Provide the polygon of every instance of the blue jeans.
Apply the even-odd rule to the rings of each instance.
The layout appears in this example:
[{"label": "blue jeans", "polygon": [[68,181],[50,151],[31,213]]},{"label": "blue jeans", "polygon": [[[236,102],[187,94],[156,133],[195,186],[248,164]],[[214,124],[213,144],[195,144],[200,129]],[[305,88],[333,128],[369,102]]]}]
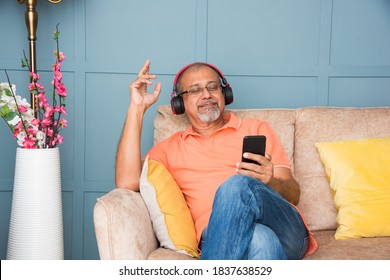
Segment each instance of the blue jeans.
[{"label": "blue jeans", "polygon": [[301,259],[306,251],[309,239],[307,231],[300,215],[297,210],[286,201],[281,195],[259,180],[244,175],[234,175],[221,185],[215,196],[212,211],[208,225],[202,233],[201,253],[201,259]]}]

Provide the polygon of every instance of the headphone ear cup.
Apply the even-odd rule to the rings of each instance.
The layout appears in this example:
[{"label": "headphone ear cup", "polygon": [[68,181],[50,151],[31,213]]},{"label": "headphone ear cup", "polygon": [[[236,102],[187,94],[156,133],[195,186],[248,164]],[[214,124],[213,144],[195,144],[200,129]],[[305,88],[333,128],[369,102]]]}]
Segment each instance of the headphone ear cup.
[{"label": "headphone ear cup", "polygon": [[231,87],[229,86],[227,87],[223,87],[223,90],[222,90],[224,97],[225,101],[225,105],[229,105],[229,104],[233,103],[233,92]]},{"label": "headphone ear cup", "polygon": [[174,115],[179,115],[184,113],[185,111],[184,102],[182,96],[178,95],[180,96],[176,96],[171,99],[171,108]]}]

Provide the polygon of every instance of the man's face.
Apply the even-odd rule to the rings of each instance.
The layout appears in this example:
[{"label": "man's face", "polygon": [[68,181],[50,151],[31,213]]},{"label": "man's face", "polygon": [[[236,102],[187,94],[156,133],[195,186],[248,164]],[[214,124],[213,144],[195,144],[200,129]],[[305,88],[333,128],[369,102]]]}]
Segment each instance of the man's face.
[{"label": "man's face", "polygon": [[225,103],[220,82],[219,76],[214,70],[207,66],[203,66],[197,68],[189,69],[182,74],[181,81],[181,91],[191,91],[182,95],[185,107],[186,113],[192,123],[196,122],[211,123],[221,118]]}]

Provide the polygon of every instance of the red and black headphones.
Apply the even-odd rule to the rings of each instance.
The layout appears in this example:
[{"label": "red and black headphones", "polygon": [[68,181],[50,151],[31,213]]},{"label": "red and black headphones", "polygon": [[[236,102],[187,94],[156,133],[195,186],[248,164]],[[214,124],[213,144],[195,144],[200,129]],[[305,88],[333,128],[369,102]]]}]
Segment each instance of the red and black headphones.
[{"label": "red and black headphones", "polygon": [[207,63],[201,62],[195,62],[197,63],[192,63],[182,68],[177,74],[174,80],[173,89],[172,93],[171,94],[171,108],[174,115],[179,115],[184,113],[185,111],[184,102],[182,96],[177,94],[177,84],[178,80],[184,71],[185,71],[192,66],[196,64],[202,64],[211,68],[217,72],[218,73],[222,83],[222,93],[224,97],[225,101],[225,105],[230,105],[233,101],[233,94],[232,89],[221,71],[215,66]]}]

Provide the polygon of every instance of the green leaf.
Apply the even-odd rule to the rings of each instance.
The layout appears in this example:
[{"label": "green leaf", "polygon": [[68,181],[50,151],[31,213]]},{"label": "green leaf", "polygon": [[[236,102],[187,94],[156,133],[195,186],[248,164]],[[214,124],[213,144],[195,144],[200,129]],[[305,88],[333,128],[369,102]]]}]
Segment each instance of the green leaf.
[{"label": "green leaf", "polygon": [[22,64],[21,67],[24,68],[28,67],[28,63],[27,59],[23,58],[25,59],[21,59]]},{"label": "green leaf", "polygon": [[54,32],[54,38],[52,39],[57,40],[58,40],[60,32],[58,31],[59,32]]},{"label": "green leaf", "polygon": [[11,111],[8,105],[5,105],[1,107],[0,110],[0,116],[3,117],[4,117]]},{"label": "green leaf", "polygon": [[6,95],[12,97],[13,96],[11,91],[7,88],[4,88],[4,91]]},{"label": "green leaf", "polygon": [[8,122],[14,119],[18,114],[15,112],[10,111],[10,112],[7,113],[3,118]]}]

